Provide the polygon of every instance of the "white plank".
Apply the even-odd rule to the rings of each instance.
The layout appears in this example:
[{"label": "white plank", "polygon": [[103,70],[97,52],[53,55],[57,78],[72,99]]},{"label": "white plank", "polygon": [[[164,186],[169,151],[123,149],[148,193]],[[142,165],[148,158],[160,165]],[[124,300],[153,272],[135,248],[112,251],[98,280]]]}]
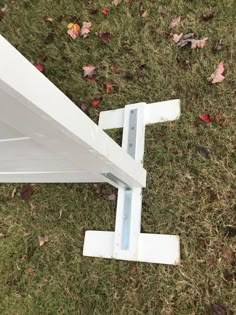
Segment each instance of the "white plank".
[{"label": "white plank", "polygon": [[156,234],[152,234],[140,233],[138,241],[138,249],[135,255],[131,257],[129,256],[124,256],[120,257],[114,256],[113,250],[114,236],[114,232],[92,231],[86,231],[83,253],[84,256],[97,257],[103,258],[118,259],[142,262],[163,264],[178,265],[180,262],[180,244],[179,237],[175,235]]},{"label": "white plank", "polygon": [[[145,122],[146,125],[170,121],[174,121],[180,117],[180,101],[178,99],[174,100],[166,101],[148,104],[144,103],[141,104],[144,104]],[[99,126],[104,130],[108,129],[123,128],[124,126],[124,113],[125,109],[116,109],[118,110],[105,111],[100,113]]]},{"label": "white plank", "polygon": [[[30,138],[37,143],[42,145],[48,150],[57,156],[61,155],[67,159],[72,163],[85,171],[89,171],[97,178],[101,172],[110,172],[131,187],[145,187],[146,181],[146,172],[140,164],[130,157],[100,128],[90,119],[71,101],[42,74],[31,64],[1,36],[0,39],[0,96],[1,100],[0,119],[3,123],[5,121],[25,136]],[[87,158],[81,158],[81,152],[83,152]],[[104,179],[108,182],[112,183],[109,179]]]}]

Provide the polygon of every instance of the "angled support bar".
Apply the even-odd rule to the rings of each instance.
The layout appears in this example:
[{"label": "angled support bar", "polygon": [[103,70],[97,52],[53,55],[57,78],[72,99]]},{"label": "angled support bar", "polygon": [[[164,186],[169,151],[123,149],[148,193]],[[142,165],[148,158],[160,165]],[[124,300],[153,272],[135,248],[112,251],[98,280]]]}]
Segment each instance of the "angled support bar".
[{"label": "angled support bar", "polygon": [[[86,256],[109,258],[125,260],[176,265],[180,262],[180,246],[179,237],[174,235],[150,234],[141,233],[142,188],[138,188],[119,187],[118,193],[115,232],[91,231],[87,231],[85,237],[84,250],[83,254]],[[99,126],[104,129],[123,128],[123,133],[122,148],[132,157],[142,165],[143,163],[145,132],[145,125],[150,124],[175,120],[179,118],[180,114],[180,104],[179,100],[170,101],[150,104],[142,103],[127,105],[124,109],[120,109],[112,111],[102,112],[100,115]]]}]

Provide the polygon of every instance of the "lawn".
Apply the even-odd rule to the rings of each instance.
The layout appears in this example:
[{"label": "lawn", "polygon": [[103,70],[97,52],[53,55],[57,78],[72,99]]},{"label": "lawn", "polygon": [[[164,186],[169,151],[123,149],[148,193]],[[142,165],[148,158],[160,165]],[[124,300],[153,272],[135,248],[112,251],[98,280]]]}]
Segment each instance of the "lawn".
[{"label": "lawn", "polygon": [[[147,186],[144,192],[142,223],[142,232],[177,234],[181,237],[181,265],[169,266],[82,257],[84,233],[86,229],[114,230],[115,214],[115,203],[110,196],[117,191],[108,185],[78,184],[35,184],[24,193],[24,184],[0,184],[0,314],[6,315],[45,314],[61,314],[104,315],[108,314],[189,315],[211,314],[218,315],[235,314],[236,306],[236,160],[235,113],[236,89],[235,85],[236,71],[236,28],[235,24],[236,6],[234,0],[216,0],[202,1],[192,0],[154,1],[122,0],[118,6],[112,5],[112,0],[91,1],[73,0],[22,0],[14,1],[0,0],[0,9],[7,3],[7,10],[0,11],[0,32],[7,39],[31,62],[41,64],[44,68],[44,74],[96,122],[102,110],[121,108],[126,104],[138,102],[153,102],[180,98],[182,112],[180,120],[146,128],[145,167],[148,171]],[[189,45],[179,48],[172,40],[173,34],[192,33],[199,39],[207,37],[206,46],[201,49],[192,49]],[[67,23],[74,22],[81,26],[84,21],[90,21],[92,25],[91,32],[86,40],[80,37],[74,40],[67,34]],[[225,79],[220,83],[212,84],[207,79],[221,61],[225,64]],[[96,66],[96,81],[83,78],[82,67],[89,64]],[[212,121],[208,124],[198,118],[199,114],[209,114]],[[48,241],[42,247],[38,246],[38,236],[48,236]],[[180,15],[181,21],[174,29],[169,28],[170,22]],[[98,36],[99,32],[111,33],[106,44]],[[90,104],[95,97],[101,100],[95,108]],[[113,87],[108,95],[105,87],[107,82]],[[120,132],[111,134],[120,141]],[[108,15],[101,13],[104,7],[108,7]]]}]

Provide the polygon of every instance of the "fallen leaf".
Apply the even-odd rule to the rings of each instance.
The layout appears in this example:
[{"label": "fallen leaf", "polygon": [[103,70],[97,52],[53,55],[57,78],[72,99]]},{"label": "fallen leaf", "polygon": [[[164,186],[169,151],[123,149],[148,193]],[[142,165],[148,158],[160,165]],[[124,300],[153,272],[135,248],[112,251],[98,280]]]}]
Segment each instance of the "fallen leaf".
[{"label": "fallen leaf", "polygon": [[104,7],[102,10],[102,13],[105,15],[109,14],[108,13],[108,8]]},{"label": "fallen leaf", "polygon": [[169,28],[173,29],[173,28],[177,27],[180,23],[181,19],[180,15],[179,17],[174,18],[171,22],[169,26]]},{"label": "fallen leaf", "polygon": [[91,22],[83,22],[83,25],[80,31],[80,35],[84,38],[88,37],[89,33],[90,33],[90,29],[92,25]]},{"label": "fallen leaf", "polygon": [[31,276],[32,274],[33,276],[34,272],[32,268],[31,266],[28,270],[28,272]]},{"label": "fallen leaf", "polygon": [[47,45],[53,42],[54,38],[54,33],[52,32],[48,34],[44,40],[44,43]]},{"label": "fallen leaf", "polygon": [[97,107],[99,104],[101,100],[100,98],[94,98],[91,102],[91,103],[93,107]]},{"label": "fallen leaf", "polygon": [[232,226],[226,226],[224,229],[224,235],[228,237],[235,237],[236,235],[236,227]]},{"label": "fallen leaf", "polygon": [[84,77],[92,78],[96,73],[95,72],[96,67],[92,65],[86,65],[88,66],[84,66],[83,69],[84,73]]},{"label": "fallen leaf", "polygon": [[40,64],[37,63],[33,65],[41,72],[45,71],[44,70],[44,67]]},{"label": "fallen leaf", "polygon": [[111,67],[111,69],[114,74],[117,73],[118,69],[117,65],[115,64],[114,63]]},{"label": "fallen leaf", "polygon": [[198,145],[196,146],[198,147],[196,147],[199,154],[203,156],[205,158],[209,158],[209,153],[208,149],[202,146]]},{"label": "fallen leaf", "polygon": [[110,93],[112,88],[111,84],[107,83],[105,83],[106,91],[107,95],[108,94]]},{"label": "fallen leaf", "polygon": [[49,22],[52,23],[53,22],[53,18],[52,18],[48,16],[45,16],[41,19],[45,22]]},{"label": "fallen leaf", "polygon": [[80,27],[79,25],[75,23],[76,24],[72,23],[69,23],[67,27],[68,27],[67,33],[69,34],[72,39],[76,39],[79,35],[80,31]]},{"label": "fallen leaf", "polygon": [[44,236],[44,237],[39,236],[38,238],[39,242],[39,247],[43,246],[47,241],[48,243],[48,236]]},{"label": "fallen leaf", "polygon": [[107,43],[110,38],[111,34],[112,33],[106,32],[99,32],[98,35],[102,41],[102,42]]},{"label": "fallen leaf", "polygon": [[122,0],[113,0],[112,4],[114,4],[116,6],[120,4]]},{"label": "fallen leaf", "polygon": [[6,4],[0,9],[3,14],[4,14],[8,12],[8,5]]},{"label": "fallen leaf", "polygon": [[220,39],[215,45],[214,49],[213,47],[213,52],[216,53],[224,48],[224,44],[222,40]]},{"label": "fallen leaf", "polygon": [[88,110],[88,105],[84,103],[83,102],[80,106],[81,110],[85,112]]},{"label": "fallen leaf", "polygon": [[142,15],[143,18],[146,18],[148,15],[148,11],[147,10],[145,11],[144,12]]},{"label": "fallen leaf", "polygon": [[192,39],[191,44],[191,49],[199,48],[203,49],[201,48],[205,48],[204,47],[208,38],[207,37],[200,40],[194,39]]},{"label": "fallen leaf", "polygon": [[22,255],[20,259],[21,261],[25,261],[27,257],[26,255]]},{"label": "fallen leaf", "polygon": [[221,122],[222,119],[220,115],[219,114],[215,114],[215,119],[217,122]]},{"label": "fallen leaf", "polygon": [[215,15],[215,12],[211,9],[209,9],[205,11],[201,16],[201,20],[206,22],[207,21],[211,20]]},{"label": "fallen leaf", "polygon": [[212,121],[211,117],[207,114],[199,114],[198,118],[199,116],[199,120],[200,119],[206,123],[211,123]]},{"label": "fallen leaf", "polygon": [[21,190],[20,195],[22,200],[27,201],[30,199],[33,193],[33,187],[30,185],[24,185]]},{"label": "fallen leaf", "polygon": [[97,194],[101,194],[102,192],[102,184],[98,184],[96,183],[92,185],[95,187],[95,190]]},{"label": "fallen leaf", "polygon": [[114,193],[108,196],[108,200],[113,201],[117,200],[116,199],[116,195]]},{"label": "fallen leaf", "polygon": [[179,34],[173,34],[173,41],[176,43],[178,43],[182,37],[183,35],[183,33]]},{"label": "fallen leaf", "polygon": [[224,71],[224,67],[223,62],[220,62],[217,67],[216,71],[213,73],[211,75],[208,79],[212,84],[219,83],[223,81],[225,77],[222,75]]},{"label": "fallen leaf", "polygon": [[133,275],[137,273],[137,268],[136,267],[132,267],[130,271],[131,274]]},{"label": "fallen leaf", "polygon": [[92,15],[93,15],[97,14],[98,10],[97,8],[92,8],[87,11]]},{"label": "fallen leaf", "polygon": [[224,305],[218,304],[211,304],[210,307],[211,315],[227,315],[226,309]]}]

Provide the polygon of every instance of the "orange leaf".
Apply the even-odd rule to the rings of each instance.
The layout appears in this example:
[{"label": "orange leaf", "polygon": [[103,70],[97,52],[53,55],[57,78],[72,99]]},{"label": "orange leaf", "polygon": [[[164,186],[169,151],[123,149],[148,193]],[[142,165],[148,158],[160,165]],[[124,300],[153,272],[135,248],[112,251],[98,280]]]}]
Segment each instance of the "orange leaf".
[{"label": "orange leaf", "polygon": [[80,26],[78,24],[70,23],[69,23],[67,27],[68,27],[67,33],[71,36],[72,39],[76,39],[79,35],[80,31]]}]

